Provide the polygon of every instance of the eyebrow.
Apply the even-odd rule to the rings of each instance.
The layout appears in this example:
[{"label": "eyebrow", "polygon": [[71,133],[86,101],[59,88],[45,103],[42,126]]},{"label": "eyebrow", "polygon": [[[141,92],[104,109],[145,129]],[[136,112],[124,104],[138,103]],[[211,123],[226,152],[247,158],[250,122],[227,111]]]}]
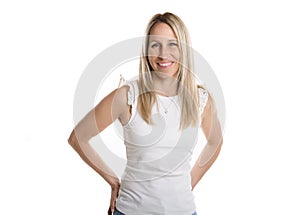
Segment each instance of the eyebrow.
[{"label": "eyebrow", "polygon": [[[176,39],[171,39],[167,41],[171,42],[178,42],[178,40]],[[157,39],[153,39],[151,40],[150,38],[149,42],[159,42],[157,43],[161,42],[156,40]]]}]

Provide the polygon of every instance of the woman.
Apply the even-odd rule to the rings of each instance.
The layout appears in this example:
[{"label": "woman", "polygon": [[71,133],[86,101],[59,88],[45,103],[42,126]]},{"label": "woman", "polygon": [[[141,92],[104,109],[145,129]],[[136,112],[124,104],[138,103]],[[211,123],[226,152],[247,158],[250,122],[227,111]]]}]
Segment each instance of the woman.
[{"label": "woman", "polygon": [[[206,89],[197,86],[193,73],[192,57],[187,29],[179,17],[171,13],[166,13],[153,16],[148,25],[140,63],[139,79],[128,82],[108,95],[92,110],[81,120],[70,135],[69,142],[85,162],[104,178],[111,187],[111,196],[108,214],[120,215],[124,214],[129,215],[142,214],[157,215],[170,214],[187,215],[196,214],[196,208],[192,191],[202,177],[218,156],[222,143],[222,133],[212,99]],[[110,168],[93,149],[88,143],[91,138],[102,131],[117,119],[123,124],[124,142],[126,147],[127,163],[121,182]],[[197,139],[197,130],[200,126],[206,138],[207,142],[193,168],[189,166],[192,151]]]}]

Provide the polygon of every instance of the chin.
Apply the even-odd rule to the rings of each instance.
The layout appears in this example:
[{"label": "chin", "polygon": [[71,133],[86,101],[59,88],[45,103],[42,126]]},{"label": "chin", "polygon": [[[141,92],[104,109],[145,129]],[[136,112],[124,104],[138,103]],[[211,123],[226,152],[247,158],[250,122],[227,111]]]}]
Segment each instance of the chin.
[{"label": "chin", "polygon": [[175,71],[164,71],[158,70],[160,71],[154,71],[155,75],[156,75],[160,78],[165,78],[163,79],[170,78],[175,78],[177,77],[177,73],[179,72]]}]

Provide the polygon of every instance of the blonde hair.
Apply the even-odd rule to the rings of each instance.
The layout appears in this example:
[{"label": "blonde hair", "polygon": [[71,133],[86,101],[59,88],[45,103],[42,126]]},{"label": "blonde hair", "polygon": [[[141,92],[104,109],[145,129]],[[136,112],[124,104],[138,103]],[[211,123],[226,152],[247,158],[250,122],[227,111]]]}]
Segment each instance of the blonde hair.
[{"label": "blonde hair", "polygon": [[143,46],[142,55],[140,59],[139,78],[138,84],[140,93],[138,99],[138,110],[143,119],[149,124],[151,121],[151,114],[153,106],[157,101],[156,93],[153,88],[152,73],[152,68],[148,60],[148,47],[150,31],[155,24],[160,23],[168,24],[172,29],[177,37],[179,50],[180,50],[180,64],[177,78],[178,83],[178,87],[177,91],[181,109],[180,128],[181,130],[190,126],[196,126],[199,121],[199,99],[197,87],[193,71],[193,58],[189,34],[186,27],[181,19],[177,16],[168,12],[167,13],[154,15],[147,26],[145,34],[146,35]]}]

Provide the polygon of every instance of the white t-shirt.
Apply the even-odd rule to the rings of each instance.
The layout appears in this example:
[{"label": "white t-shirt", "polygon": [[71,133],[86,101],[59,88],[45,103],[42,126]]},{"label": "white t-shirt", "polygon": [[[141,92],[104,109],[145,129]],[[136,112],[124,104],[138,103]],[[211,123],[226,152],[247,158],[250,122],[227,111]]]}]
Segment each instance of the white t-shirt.
[{"label": "white t-shirt", "polygon": [[[132,81],[128,83],[129,87],[128,96],[128,104],[132,106],[132,115],[128,123],[123,126],[124,138],[124,142],[126,147],[127,163],[121,181],[121,185],[116,203],[116,208],[123,213],[127,215],[162,215],[166,214],[179,215],[190,215],[196,211],[191,185],[190,168],[190,162],[192,153],[197,140],[198,131],[199,127],[191,127],[183,130],[179,130],[180,118],[180,108],[177,96],[171,97],[166,97],[158,95],[158,104],[153,106],[151,119],[153,124],[147,124],[137,111],[138,93],[137,81]],[[199,88],[200,104],[200,113],[202,113],[208,98],[208,94],[206,90]]]}]

